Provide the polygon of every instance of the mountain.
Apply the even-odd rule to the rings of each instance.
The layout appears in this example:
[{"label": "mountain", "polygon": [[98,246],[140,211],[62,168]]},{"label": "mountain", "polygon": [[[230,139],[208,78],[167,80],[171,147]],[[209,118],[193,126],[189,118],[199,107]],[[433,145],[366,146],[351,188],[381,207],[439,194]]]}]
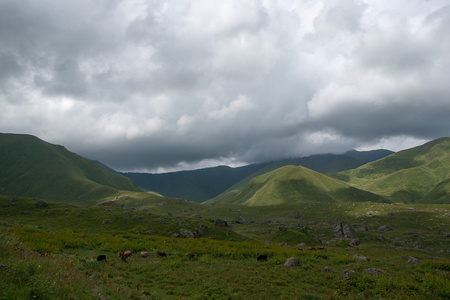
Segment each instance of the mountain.
[{"label": "mountain", "polygon": [[131,179],[144,189],[149,191],[153,191],[168,197],[172,197],[181,198],[197,202],[202,202],[215,197],[224,192],[229,190],[233,191],[242,187],[255,177],[288,165],[301,165],[318,172],[324,173],[335,172],[356,168],[370,161],[392,154],[393,152],[388,150],[360,151],[353,150],[340,155],[329,154],[313,155],[306,157],[288,159],[257,164],[253,164],[241,167],[233,168],[225,166],[221,166],[196,170],[165,173],[160,174],[140,173],[121,173],[125,176]]},{"label": "mountain", "polygon": [[111,173],[87,159],[69,151],[62,146],[50,144],[30,135],[8,134],[0,133],[0,194],[9,195],[32,197],[61,202],[68,202],[82,204],[90,204],[95,203],[101,198],[117,194],[119,190],[134,191],[142,191],[142,189],[131,180],[119,174]]},{"label": "mountain", "polygon": [[372,193],[360,190],[328,176],[301,166],[284,166],[274,171],[255,177],[242,189],[239,192],[231,194],[227,197],[223,197],[210,200],[204,203],[211,204],[238,204],[250,206],[272,205],[290,203],[315,202],[356,202],[360,201],[387,202],[383,197]]},{"label": "mountain", "polygon": [[337,173],[332,175],[333,177],[344,181],[358,188],[362,189],[388,197],[397,202],[412,203],[450,203],[449,187],[450,169],[450,137],[437,139],[417,147],[401,151],[376,161],[367,164],[353,170],[349,170]]}]

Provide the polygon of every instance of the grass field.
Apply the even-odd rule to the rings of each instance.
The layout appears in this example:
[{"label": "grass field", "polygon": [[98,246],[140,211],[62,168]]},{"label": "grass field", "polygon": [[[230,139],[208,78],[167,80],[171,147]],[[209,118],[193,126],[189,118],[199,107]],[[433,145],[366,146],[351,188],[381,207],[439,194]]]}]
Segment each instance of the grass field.
[{"label": "grass field", "polygon": [[[132,194],[116,200],[125,207],[106,206],[88,207],[49,202],[47,207],[38,207],[36,199],[0,197],[0,274],[0,299],[349,299],[449,299],[450,249],[448,234],[450,226],[450,205],[398,205],[373,203],[311,204],[255,207],[203,205],[178,199],[166,199],[164,203],[156,197],[145,199],[134,199]],[[339,221],[366,226],[367,230],[355,231],[362,245],[351,247],[348,240],[334,239],[332,225]],[[181,229],[192,231],[198,238],[171,237]],[[117,251],[130,250],[134,253],[125,263],[117,257]],[[284,267],[286,259],[294,256],[300,264],[296,267]],[[230,224],[229,228],[214,225],[215,218],[225,220]],[[257,262],[256,257],[261,254],[268,254],[268,262]],[[406,264],[410,256],[419,259],[418,265]],[[97,262],[96,257],[101,254],[106,255],[108,262]],[[150,251],[150,256],[144,259],[139,256],[139,251]],[[168,257],[157,257],[156,250],[164,250]],[[240,216],[246,220],[242,225],[232,222]],[[389,226],[392,230],[384,232],[377,230],[382,225]],[[355,254],[366,256],[366,261],[354,259]],[[290,217],[293,211],[299,211],[300,219]],[[306,250],[310,247],[324,247],[324,250]],[[187,257],[188,252],[196,255],[192,260]]]}]

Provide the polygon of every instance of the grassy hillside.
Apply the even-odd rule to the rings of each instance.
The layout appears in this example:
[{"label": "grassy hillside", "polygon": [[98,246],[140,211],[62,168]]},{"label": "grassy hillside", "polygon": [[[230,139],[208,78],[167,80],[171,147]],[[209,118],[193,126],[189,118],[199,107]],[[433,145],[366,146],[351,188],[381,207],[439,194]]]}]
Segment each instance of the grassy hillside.
[{"label": "grassy hillside", "polygon": [[176,197],[198,202],[202,202],[215,197],[227,190],[234,191],[241,188],[253,178],[287,165],[301,165],[318,172],[324,173],[337,172],[354,168],[362,165],[367,162],[386,156],[394,152],[388,150],[360,151],[353,150],[341,155],[328,154],[312,155],[307,157],[288,159],[277,161],[258,164],[253,164],[235,168],[225,166],[221,166],[196,170],[165,173],[161,174],[137,173],[121,173],[130,178],[145,190],[154,191],[169,197]]},{"label": "grassy hillside", "polygon": [[[131,195],[117,200],[116,205],[128,203],[125,207],[113,206],[87,207],[49,202],[47,207],[38,206],[36,200],[20,198],[0,197],[0,274],[0,298],[6,299],[262,299],[446,299],[450,297],[449,288],[450,266],[449,245],[444,233],[450,226],[448,216],[450,205],[397,205],[377,203],[331,203],[327,209],[320,203],[278,205],[270,207],[203,205],[181,200],[153,197],[142,201]],[[349,247],[349,240],[333,238],[332,223],[340,220],[367,228],[355,229],[361,245]],[[239,215],[252,220],[242,224],[234,224],[232,229],[214,225],[210,219],[221,218],[229,221]],[[199,233],[201,227],[203,234],[196,238],[170,237],[181,229]],[[134,253],[125,263],[117,257],[117,251],[130,250]],[[291,256],[298,260],[298,266],[288,267],[283,265]],[[203,214],[204,218],[182,216],[183,212]],[[267,262],[256,262],[256,256],[266,254],[268,258]],[[97,262],[97,255],[106,255],[108,262]],[[168,257],[157,257],[156,250],[164,250]],[[149,251],[149,258],[140,258],[139,251]],[[290,217],[292,210],[300,213],[300,219]],[[323,246],[324,250],[306,250],[311,246]],[[387,225],[393,230],[379,231],[381,225]],[[407,264],[411,256],[419,260],[415,264]],[[364,256],[366,260],[358,260],[354,255]],[[193,259],[186,257],[187,252],[195,255]],[[155,211],[149,211],[155,205]]]},{"label": "grassy hillside", "polygon": [[[445,190],[446,182],[450,177],[450,138],[441,138],[417,147],[399,152],[379,160],[367,164],[356,169],[342,172],[333,175],[334,177],[344,181],[356,187],[391,198],[394,201],[409,203],[419,203],[423,202],[432,203],[450,203],[450,196],[442,194]],[[433,199],[433,195],[436,195],[437,199]],[[436,191],[432,192],[436,187]]]},{"label": "grassy hillside", "polygon": [[121,175],[109,172],[90,161],[69,151],[62,146],[50,144],[30,135],[6,134],[1,133],[0,138],[0,194],[32,197],[64,202],[80,203],[95,203],[102,198],[115,195],[119,190],[142,191],[142,189],[129,179]]},{"label": "grassy hillside", "polygon": [[243,188],[238,192],[230,195],[229,197],[217,198],[206,202],[207,204],[216,203],[238,204],[254,206],[267,205],[272,205],[286,203],[315,202],[322,202],[369,201],[382,202],[386,200],[379,196],[368,192],[362,191],[347,185],[338,180],[329,177],[301,166],[285,166],[274,171],[258,176],[253,179]]}]

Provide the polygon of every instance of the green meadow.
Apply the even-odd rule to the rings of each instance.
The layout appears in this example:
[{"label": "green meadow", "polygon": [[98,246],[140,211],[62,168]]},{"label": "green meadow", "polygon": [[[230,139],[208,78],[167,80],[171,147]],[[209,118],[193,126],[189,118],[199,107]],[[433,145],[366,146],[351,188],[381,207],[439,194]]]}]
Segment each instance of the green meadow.
[{"label": "green meadow", "polygon": [[[415,205],[372,203],[314,203],[291,205],[248,207],[229,205],[203,205],[178,199],[151,197],[144,199],[133,198],[142,194],[129,194],[119,197],[108,206],[88,207],[47,201],[48,206],[38,206],[38,200],[18,197],[0,197],[0,263],[1,267],[0,294],[1,299],[424,299],[449,299],[450,247],[448,237],[450,205]],[[349,246],[349,240],[334,238],[332,225],[340,221],[365,226],[367,230],[355,230],[361,243],[357,246]],[[117,256],[118,251],[133,250],[133,255],[124,262]],[[295,257],[300,265],[292,267],[284,266],[286,258]],[[196,237],[186,238],[180,235],[180,229],[193,233]],[[214,225],[216,219],[227,220],[228,227]],[[267,263],[255,261],[260,254],[268,255]],[[97,255],[107,255],[107,262],[97,262]],[[407,264],[409,256],[419,259],[417,264]],[[156,250],[166,251],[168,257],[157,257]],[[377,230],[383,224],[393,229],[385,232]],[[149,251],[149,258],[140,258],[140,251]],[[353,258],[357,254],[368,259],[363,261]],[[324,250],[307,250],[311,247],[324,247]],[[241,224],[234,222],[240,217],[246,221]],[[298,212],[299,218],[291,216],[293,212]],[[186,254],[195,254],[191,260]]]}]

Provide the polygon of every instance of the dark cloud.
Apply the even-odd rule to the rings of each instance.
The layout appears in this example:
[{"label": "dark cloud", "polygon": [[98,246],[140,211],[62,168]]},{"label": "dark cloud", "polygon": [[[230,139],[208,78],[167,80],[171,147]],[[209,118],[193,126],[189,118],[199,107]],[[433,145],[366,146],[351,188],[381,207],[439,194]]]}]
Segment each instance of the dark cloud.
[{"label": "dark cloud", "polygon": [[217,164],[238,164],[327,152],[340,152],[357,147],[363,149],[386,146],[396,150],[449,134],[450,88],[447,82],[450,70],[450,9],[446,1],[348,1],[204,1],[179,0],[175,1],[29,1],[0,1],[0,129],[4,132],[30,133],[53,143],[63,144],[71,150],[121,170],[163,170],[201,167]]}]

